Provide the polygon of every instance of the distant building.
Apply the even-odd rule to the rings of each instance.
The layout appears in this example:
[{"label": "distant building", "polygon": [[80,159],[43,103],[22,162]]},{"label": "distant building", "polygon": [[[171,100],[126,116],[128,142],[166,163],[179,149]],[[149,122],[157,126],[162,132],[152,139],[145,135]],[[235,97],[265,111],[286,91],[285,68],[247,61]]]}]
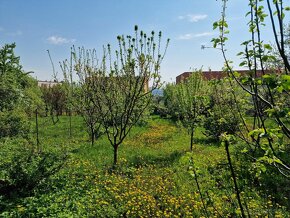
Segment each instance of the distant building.
[{"label": "distant building", "polygon": [[53,81],[49,81],[45,80],[45,81],[38,80],[37,83],[38,81],[38,85],[39,87],[43,87],[47,88],[52,87],[58,84],[61,84],[62,82]]},{"label": "distant building", "polygon": [[[202,76],[203,74],[204,79],[209,80],[217,79],[218,80],[223,78],[227,76],[228,75],[226,72],[222,71],[202,71]],[[185,72],[176,77],[176,84],[180,83],[186,80],[193,72]],[[237,72],[242,75],[247,75],[249,72],[249,70],[238,70],[234,71]],[[257,76],[259,77],[263,75],[263,74],[262,70],[257,70]],[[266,74],[270,74],[274,71],[267,70],[264,70],[264,73]]]}]

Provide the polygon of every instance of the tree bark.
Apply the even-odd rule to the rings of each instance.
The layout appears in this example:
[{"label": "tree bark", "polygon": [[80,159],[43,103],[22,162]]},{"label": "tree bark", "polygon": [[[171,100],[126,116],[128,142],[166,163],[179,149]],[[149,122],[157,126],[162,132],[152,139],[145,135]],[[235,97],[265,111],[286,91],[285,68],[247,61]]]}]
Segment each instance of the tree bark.
[{"label": "tree bark", "polygon": [[36,139],[37,149],[39,152],[39,143],[40,145],[39,140],[39,133],[38,118],[38,109],[35,110],[35,116],[36,114],[35,118],[36,128]]},{"label": "tree bark", "polygon": [[191,128],[190,138],[191,136],[190,143],[190,151],[194,150],[193,149],[193,142],[194,132],[194,128]]},{"label": "tree bark", "polygon": [[117,164],[117,160],[118,150],[118,146],[116,145],[114,145],[114,159],[113,166],[115,167]]},{"label": "tree bark", "polygon": [[95,135],[94,127],[92,125],[91,128],[91,145],[93,146],[94,145]]},{"label": "tree bark", "polygon": [[69,112],[69,133],[70,139],[72,136],[72,114],[70,110]]},{"label": "tree bark", "polygon": [[241,200],[240,193],[237,182],[235,172],[233,168],[229,151],[229,141],[227,140],[225,140],[225,148],[227,155],[227,157],[230,169],[234,183],[234,185],[235,189],[238,202],[241,212],[242,217],[244,218],[246,217],[244,211],[243,206]]}]

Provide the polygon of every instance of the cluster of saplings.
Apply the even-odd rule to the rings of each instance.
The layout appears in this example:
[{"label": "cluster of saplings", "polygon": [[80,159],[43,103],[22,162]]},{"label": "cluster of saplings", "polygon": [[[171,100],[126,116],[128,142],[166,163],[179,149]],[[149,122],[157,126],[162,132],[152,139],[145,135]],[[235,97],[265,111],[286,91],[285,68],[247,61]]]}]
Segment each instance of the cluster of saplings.
[{"label": "cluster of saplings", "polygon": [[[190,78],[183,83],[175,85],[169,84],[164,91],[164,99],[156,99],[161,105],[155,107],[155,111],[164,116],[168,116],[187,127],[191,136],[191,150],[193,149],[194,131],[197,126],[203,127],[205,134],[216,140],[220,140],[225,149],[228,162],[228,167],[231,174],[234,188],[242,217],[250,217],[247,209],[249,205],[241,196],[241,191],[246,187],[255,187],[261,189],[263,193],[273,193],[284,204],[289,206],[288,197],[290,193],[289,185],[290,171],[290,160],[289,156],[290,148],[290,67],[290,27],[285,25],[285,12],[290,10],[290,7],[284,6],[283,1],[266,1],[267,8],[264,7],[264,1],[249,1],[248,21],[250,38],[242,43],[244,50],[238,54],[242,60],[239,66],[248,69],[248,74],[241,75],[233,69],[232,63],[227,56],[226,44],[229,32],[226,17],[227,0],[223,0],[222,18],[213,24],[214,29],[219,30],[219,36],[213,39],[213,47],[221,50],[225,63],[224,72],[228,74],[227,79],[216,81],[204,81],[200,72],[194,72]],[[264,43],[262,36],[262,29],[266,24],[264,19],[269,16],[274,36],[274,44]],[[234,150],[235,156],[231,155],[230,149]],[[234,167],[234,162],[238,162],[239,166]],[[199,188],[196,174],[195,179]],[[196,171],[193,167],[194,175]]]},{"label": "cluster of saplings", "polygon": [[[289,195],[290,191],[288,184],[289,182],[289,166],[290,162],[289,155],[289,138],[288,134],[290,121],[289,118],[289,110],[290,102],[288,85],[290,81],[290,77],[285,72],[278,74],[274,68],[263,75],[253,78],[255,74],[251,71],[246,75],[239,75],[234,71],[236,79],[241,83],[243,87],[239,85],[231,74],[226,78],[218,80],[207,80],[203,75],[201,70],[196,70],[184,81],[178,84],[167,84],[164,90],[163,96],[158,96],[154,98],[153,113],[159,115],[164,118],[173,120],[178,125],[187,128],[190,136],[190,150],[194,152],[194,131],[199,127],[207,139],[208,144],[224,145],[230,171],[233,179],[237,197],[242,211],[248,206],[239,196],[246,186],[258,188],[266,193],[284,193],[277,196],[279,202],[283,202],[289,205],[283,198]],[[274,100],[275,108],[262,102],[254,96],[247,93],[243,90],[244,86],[251,90],[255,87],[261,98]],[[197,187],[200,187],[197,180],[196,169],[192,168]],[[233,166],[233,162],[239,163],[235,170]],[[233,151],[232,155],[229,150],[231,144]],[[240,182],[236,175],[239,174]],[[255,81],[253,84],[248,81]],[[243,184],[246,180],[247,185]]]},{"label": "cluster of saplings", "polygon": [[[62,62],[61,67],[64,77],[64,81],[58,85],[38,88],[36,80],[31,77],[29,73],[25,73],[20,65],[19,58],[14,55],[15,44],[5,45],[1,48],[0,71],[1,80],[0,87],[0,118],[1,122],[0,129],[1,156],[0,167],[0,195],[8,198],[14,195],[30,195],[34,188],[43,182],[51,175],[58,171],[62,166],[68,155],[67,151],[58,151],[57,146],[52,144],[50,148],[40,146],[38,135],[38,116],[50,116],[54,124],[58,122],[58,117],[64,113],[70,116],[78,114],[82,116],[89,132],[92,143],[102,134],[106,135],[114,151],[114,161],[112,165],[116,166],[118,148],[135,124],[139,122],[146,112],[151,102],[153,90],[160,87],[160,65],[164,57],[169,41],[165,43],[163,48],[161,44],[161,32],[156,36],[154,30],[148,35],[135,26],[135,36],[117,36],[118,46],[117,50],[112,52],[110,44],[103,48],[103,55],[101,59],[97,59],[96,50],[88,50],[84,48],[72,48],[70,59]],[[31,120],[35,118],[36,134],[32,134]]]},{"label": "cluster of saplings", "polygon": [[[242,43],[244,50],[238,54],[242,60],[240,66],[248,69],[249,74],[241,75],[234,71],[230,60],[227,59],[226,50],[228,27],[226,19],[226,0],[224,0],[222,18],[213,25],[220,35],[212,40],[213,46],[221,51],[225,60],[224,72],[229,75],[226,79],[215,81],[204,80],[200,71],[196,70],[185,82],[176,85],[168,84],[164,90],[164,96],[155,98],[155,111],[163,116],[169,117],[188,129],[190,137],[190,149],[194,152],[194,133],[197,127],[202,128],[205,135],[217,141],[224,147],[228,166],[242,217],[251,217],[247,212],[247,203],[240,195],[244,187],[256,187],[267,193],[277,193],[278,200],[289,207],[286,197],[290,195],[289,183],[290,171],[290,108],[290,78],[289,49],[290,29],[284,26],[285,13],[290,7],[283,7],[283,1],[267,1],[268,13],[264,8],[263,1],[249,1],[249,27],[250,39]],[[14,194],[23,195],[30,194],[33,189],[51,175],[60,169],[67,156],[67,152],[57,152],[53,149],[42,148],[30,133],[29,119],[40,111],[43,116],[55,116],[54,123],[58,120],[57,116],[65,112],[69,115],[78,114],[82,116],[89,132],[92,144],[102,133],[106,136],[113,148],[114,157],[113,166],[117,165],[119,147],[131,130],[145,114],[153,99],[152,91],[160,87],[160,66],[166,51],[169,40],[162,49],[160,32],[157,37],[154,32],[148,35],[136,27],[134,36],[117,36],[118,48],[113,51],[110,45],[104,46],[101,58],[97,58],[97,51],[83,48],[72,48],[70,58],[60,63],[65,80],[61,85],[40,91],[32,77],[23,71],[19,63],[19,58],[14,55],[14,44],[3,46],[0,51],[0,129],[1,154],[0,159],[0,199]],[[265,24],[266,16],[270,16],[274,36],[275,45],[265,44],[261,37],[261,29]],[[195,182],[199,185],[194,164],[189,168],[193,171]],[[235,161],[240,166],[234,166]]]},{"label": "cluster of saplings", "polygon": [[220,141],[220,136],[224,133],[231,134],[235,134],[241,130],[240,126],[241,122],[241,114],[245,115],[249,111],[250,105],[250,98],[243,98],[243,92],[241,88],[235,84],[229,85],[234,82],[229,78],[218,80],[208,80],[204,78],[201,70],[195,70],[189,78],[179,84],[167,84],[164,90],[164,97],[157,99],[154,105],[154,113],[158,114],[162,117],[169,118],[179,123],[186,128],[187,128],[191,137],[191,141],[190,146],[192,151],[194,131],[197,127],[204,127],[203,133],[210,139],[214,141]]},{"label": "cluster of saplings", "polygon": [[152,100],[152,92],[160,86],[160,66],[165,54],[169,41],[166,42],[163,50],[161,43],[161,31],[156,38],[154,30],[148,35],[135,26],[135,34],[132,36],[118,36],[118,49],[112,51],[110,44],[103,47],[103,53],[100,59],[97,58],[97,51],[83,48],[72,48],[70,59],[66,60],[61,63],[61,68],[65,79],[63,84],[66,90],[69,108],[74,110],[83,117],[91,137],[91,142],[93,146],[95,140],[102,134],[106,135],[114,151],[114,158],[113,165],[116,166],[117,162],[118,148],[124,140],[134,125],[138,123],[147,110]]}]

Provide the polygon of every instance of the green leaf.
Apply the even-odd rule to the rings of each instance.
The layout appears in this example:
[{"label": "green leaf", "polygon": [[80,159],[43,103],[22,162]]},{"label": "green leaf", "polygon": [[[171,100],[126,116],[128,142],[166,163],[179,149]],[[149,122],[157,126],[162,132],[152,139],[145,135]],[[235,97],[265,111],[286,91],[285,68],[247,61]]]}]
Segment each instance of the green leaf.
[{"label": "green leaf", "polygon": [[250,131],[248,135],[251,136],[256,136],[262,133],[264,133],[264,130],[262,129],[256,129],[251,131]]},{"label": "green leaf", "polygon": [[271,108],[273,109],[268,109],[264,111],[267,112],[270,118],[271,117],[272,117],[275,112],[275,109]]},{"label": "green leaf", "polygon": [[213,30],[214,30],[219,26],[218,22],[214,22],[213,25]]},{"label": "green leaf", "polygon": [[243,67],[241,66],[245,66],[249,63],[246,61],[244,61],[240,63],[239,66]]},{"label": "green leaf", "polygon": [[261,85],[262,84],[262,80],[260,78],[256,78],[255,81],[255,82],[257,85]]},{"label": "green leaf", "polygon": [[285,90],[284,89],[283,86],[279,86],[277,89],[278,92],[281,93]]},{"label": "green leaf", "polygon": [[242,85],[243,84],[247,84],[249,82],[249,78],[247,77],[242,77],[241,80]]},{"label": "green leaf", "polygon": [[276,88],[278,85],[276,79],[277,76],[274,74],[266,74],[268,75],[263,75],[262,77],[265,84],[266,84],[272,89]]},{"label": "green leaf", "polygon": [[279,164],[283,164],[281,160],[278,158],[274,156],[273,160],[274,158],[274,162],[278,163]]},{"label": "green leaf", "polygon": [[281,13],[281,18],[284,19],[285,17],[285,13]]},{"label": "green leaf", "polygon": [[272,50],[272,46],[269,44],[264,44],[264,48],[270,50]]},{"label": "green leaf", "polygon": [[249,150],[245,148],[240,152],[243,153],[247,153],[248,151]]},{"label": "green leaf", "polygon": [[260,164],[259,167],[259,168],[262,172],[266,172],[266,168],[264,164]]},{"label": "green leaf", "polygon": [[281,78],[281,86],[282,86],[284,90],[289,91],[290,89],[290,76],[288,75],[282,75]]},{"label": "green leaf", "polygon": [[268,61],[268,57],[269,56],[265,55],[263,56],[262,57],[262,61],[267,62]]},{"label": "green leaf", "polygon": [[233,73],[235,77],[240,77],[242,75],[236,71],[233,72],[235,73]]}]

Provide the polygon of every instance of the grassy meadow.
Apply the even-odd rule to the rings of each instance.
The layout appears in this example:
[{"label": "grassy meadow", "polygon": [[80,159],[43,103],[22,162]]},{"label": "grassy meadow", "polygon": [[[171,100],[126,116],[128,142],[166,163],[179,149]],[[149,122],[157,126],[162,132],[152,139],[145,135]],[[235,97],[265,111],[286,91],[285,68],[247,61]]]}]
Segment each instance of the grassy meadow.
[{"label": "grassy meadow", "polygon": [[[45,149],[55,149],[59,152],[68,152],[68,157],[63,167],[48,179],[42,183],[28,196],[20,197],[12,196],[8,199],[1,199],[0,217],[239,217],[240,213],[227,163],[226,154],[223,147],[217,143],[209,141],[202,133],[202,128],[196,131],[193,153],[189,152],[189,136],[184,128],[180,127],[171,121],[155,116],[148,118],[147,122],[134,128],[119,149],[119,161],[117,169],[112,169],[113,150],[105,135],[96,141],[94,146],[91,145],[81,117],[73,117],[72,127],[72,137],[69,136],[69,118],[62,115],[59,122],[53,125],[49,118],[41,118],[39,122],[39,130],[40,148]],[[289,217],[289,212],[286,207],[276,202],[274,197],[264,191],[245,185],[248,181],[238,174],[242,198],[246,206],[247,213],[255,217]],[[239,162],[235,160],[234,165],[238,172],[242,172],[239,168]]]}]

